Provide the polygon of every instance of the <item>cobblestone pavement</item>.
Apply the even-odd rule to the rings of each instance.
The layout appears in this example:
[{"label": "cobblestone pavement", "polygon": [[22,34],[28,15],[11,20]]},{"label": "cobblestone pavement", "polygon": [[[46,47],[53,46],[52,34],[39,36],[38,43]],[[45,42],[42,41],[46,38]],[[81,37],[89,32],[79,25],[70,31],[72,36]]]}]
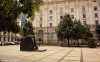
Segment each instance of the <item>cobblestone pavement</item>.
[{"label": "cobblestone pavement", "polygon": [[81,48],[73,47],[67,47],[53,46],[40,46],[39,49],[46,49],[48,50],[43,52],[39,52],[33,51],[35,52],[29,51],[20,51],[19,47],[21,46],[18,45],[14,45],[10,46],[0,46],[0,60],[1,60],[0,62],[100,62],[100,48],[83,48],[79,47]]}]

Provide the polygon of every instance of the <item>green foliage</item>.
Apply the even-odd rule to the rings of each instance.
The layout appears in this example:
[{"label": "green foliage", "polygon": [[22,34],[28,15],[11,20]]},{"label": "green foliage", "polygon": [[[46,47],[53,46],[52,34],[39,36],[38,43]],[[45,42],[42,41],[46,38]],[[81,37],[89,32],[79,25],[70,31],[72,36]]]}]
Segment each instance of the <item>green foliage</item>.
[{"label": "green foliage", "polygon": [[23,35],[23,25],[20,29],[19,33],[22,37]]},{"label": "green foliage", "polygon": [[67,39],[68,41],[68,47],[69,45],[69,39],[71,38],[72,34],[73,22],[69,14],[65,14],[65,15],[62,20],[62,22],[61,20],[56,30],[57,34],[57,36],[60,40]]},{"label": "green foliage", "polygon": [[68,47],[69,45],[69,40],[71,39],[76,39],[78,44],[79,47],[79,43],[78,39],[85,39],[86,40],[92,37],[93,37],[93,35],[90,31],[90,29],[89,25],[82,25],[80,21],[79,20],[75,20],[73,23],[72,19],[71,19],[69,14],[65,14],[65,15],[62,20],[62,22],[61,20],[56,30],[58,39],[62,41],[65,39],[67,39],[68,41]]},{"label": "green foliage", "polygon": [[83,37],[86,41],[90,38],[93,38],[93,35],[90,31],[90,27],[91,26],[87,25],[82,26],[84,27]]},{"label": "green foliage", "polygon": [[100,34],[100,25],[96,25],[96,33],[99,34]]},{"label": "green foliage", "polygon": [[34,30],[34,28],[31,22],[26,22],[27,28],[29,28],[29,31],[31,35],[34,35],[36,33],[32,30]]},{"label": "green foliage", "polygon": [[93,38],[89,38],[88,41],[88,46],[91,48],[95,48],[96,46],[95,41],[97,41]]},{"label": "green foliage", "polygon": [[33,18],[34,18],[35,12],[38,11],[39,11],[40,5],[44,4],[43,3],[43,0],[19,0],[19,3],[18,0],[0,0],[0,31],[6,31],[10,32],[11,30],[11,32],[18,33],[19,31],[19,26],[17,24],[17,19],[21,12],[22,13],[29,15],[27,16]]},{"label": "green foliage", "polygon": [[84,28],[80,21],[76,20],[74,22],[73,33],[73,37],[74,39],[78,39],[82,38],[82,34],[84,30]]},{"label": "green foliage", "polygon": [[28,17],[34,18],[35,13],[37,10],[38,12],[40,7],[43,3],[43,0],[20,0],[20,2],[23,6],[22,5],[21,10],[24,14],[28,14]]},{"label": "green foliage", "polygon": [[72,34],[72,38],[77,40],[78,46],[79,46],[78,38],[79,39],[81,39],[83,35],[84,29],[84,28],[80,21],[79,20],[75,20],[73,24],[74,26],[73,27]]},{"label": "green foliage", "polygon": [[13,26],[12,27],[12,32],[17,33],[20,31],[20,26],[16,24]]},{"label": "green foliage", "polygon": [[100,40],[100,25],[96,25],[96,32],[98,40]]},{"label": "green foliage", "polygon": [[[16,1],[10,0],[1,0],[0,3],[0,31],[9,31],[7,32],[11,31],[15,33],[19,31],[19,28],[17,24],[17,21],[16,20],[18,16],[20,13],[19,9],[18,11],[19,8],[17,4],[16,5]],[[16,31],[17,29],[18,29],[18,31]]]}]

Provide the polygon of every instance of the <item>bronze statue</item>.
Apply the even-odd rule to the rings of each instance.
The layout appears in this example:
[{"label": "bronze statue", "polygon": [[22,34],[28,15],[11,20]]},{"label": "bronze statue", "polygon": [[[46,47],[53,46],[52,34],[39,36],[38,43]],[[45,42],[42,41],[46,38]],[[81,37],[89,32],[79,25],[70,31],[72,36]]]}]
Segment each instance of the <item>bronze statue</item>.
[{"label": "bronze statue", "polygon": [[38,47],[35,40],[35,36],[31,35],[30,32],[27,22],[26,22],[25,26],[23,28],[23,39],[20,44],[20,50],[23,51],[33,51],[38,49]]}]

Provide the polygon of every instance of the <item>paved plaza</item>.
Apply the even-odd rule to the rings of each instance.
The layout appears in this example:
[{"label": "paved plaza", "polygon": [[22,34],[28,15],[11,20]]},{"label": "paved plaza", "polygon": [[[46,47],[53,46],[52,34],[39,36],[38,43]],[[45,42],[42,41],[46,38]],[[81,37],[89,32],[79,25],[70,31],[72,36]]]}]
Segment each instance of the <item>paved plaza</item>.
[{"label": "paved plaza", "polygon": [[47,51],[41,52],[34,51],[36,52],[28,51],[20,51],[20,46],[18,45],[12,45],[10,46],[0,46],[0,62],[100,62],[100,48],[83,48],[79,47],[81,48],[75,47],[67,47],[53,46],[40,46],[39,49],[47,49]]}]

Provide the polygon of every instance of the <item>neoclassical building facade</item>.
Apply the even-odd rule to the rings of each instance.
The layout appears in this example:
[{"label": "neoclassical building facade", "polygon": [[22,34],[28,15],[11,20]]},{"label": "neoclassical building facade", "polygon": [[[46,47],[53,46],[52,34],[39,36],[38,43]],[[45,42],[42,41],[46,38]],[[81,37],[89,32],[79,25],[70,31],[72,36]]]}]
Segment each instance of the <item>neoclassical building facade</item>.
[{"label": "neoclassical building facade", "polygon": [[[10,42],[17,41],[18,37],[15,33],[11,32],[2,32],[4,31],[0,32],[0,42],[8,42],[9,43]],[[17,23],[20,27],[21,26],[21,22],[20,19],[17,19]]]},{"label": "neoclassical building facade", "polygon": [[15,34],[11,32],[7,33],[9,32],[4,33],[6,32],[1,32],[0,35],[0,41],[3,42],[12,42],[17,40],[17,38]]},{"label": "neoclassical building facade", "polygon": [[64,14],[66,13],[70,14],[70,15],[73,20],[78,19],[76,20],[80,20],[83,25],[87,24],[91,26],[91,27],[90,31],[93,32],[95,32],[95,26],[100,23],[100,0],[44,0],[44,3],[42,7],[41,5],[40,11],[41,12],[37,13],[36,12],[35,19],[33,22],[33,26],[35,27],[36,37],[37,41],[40,37],[42,41],[43,40],[44,43],[51,44],[56,44],[57,42],[57,36],[55,30],[57,26],[61,20]]}]

